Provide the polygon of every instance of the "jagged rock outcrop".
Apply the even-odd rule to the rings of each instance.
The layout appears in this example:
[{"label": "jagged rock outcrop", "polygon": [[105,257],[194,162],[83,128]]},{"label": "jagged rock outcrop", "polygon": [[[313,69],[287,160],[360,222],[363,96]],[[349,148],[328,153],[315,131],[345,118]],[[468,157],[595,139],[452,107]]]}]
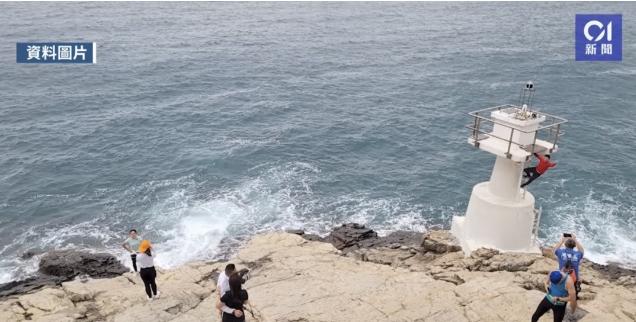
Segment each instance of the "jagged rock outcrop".
[{"label": "jagged rock outcrop", "polygon": [[113,255],[105,253],[91,253],[75,251],[52,251],[47,253],[40,259],[39,268],[40,273],[52,276],[57,276],[69,280],[80,275],[87,275],[94,278],[103,278],[119,276],[129,271],[129,269],[122,265]]},{"label": "jagged rock outcrop", "polygon": [[[467,257],[460,251],[455,251],[448,232],[434,233],[434,240],[447,243],[444,248],[438,243],[429,248],[387,244],[375,247],[360,247],[366,239],[382,238],[366,233],[355,236],[356,242],[340,251],[329,243],[308,241],[297,234],[275,233],[254,236],[232,260],[240,267],[251,268],[251,277],[246,284],[254,310],[254,318],[248,313],[248,321],[292,322],[297,321],[527,321],[544,295],[543,280],[557,265],[553,259],[533,254],[502,254],[494,250],[480,249]],[[70,281],[32,293],[12,297],[0,302],[0,321],[152,321],[218,321],[214,307],[215,278],[224,266],[224,262],[190,263],[175,270],[159,270],[157,282],[163,297],[152,302],[147,301],[139,277],[131,272],[115,278]],[[580,322],[613,321],[633,321],[636,316],[636,289],[627,282],[619,285],[620,277],[610,281],[605,273],[585,264],[581,269],[584,281],[579,310],[567,317]],[[549,313],[542,320],[551,321]],[[427,240],[420,237],[417,244]]]},{"label": "jagged rock outcrop", "polygon": [[66,250],[68,251],[51,251],[47,253],[40,259],[38,275],[34,277],[21,281],[12,282],[0,285],[0,298],[7,296],[26,293],[40,288],[46,286],[58,285],[65,281],[69,281],[79,276],[83,276],[95,278],[107,278],[122,275],[130,270],[120,263],[113,255],[105,253],[92,253]]},{"label": "jagged rock outcrop", "polygon": [[422,250],[425,252],[431,252],[437,254],[444,254],[444,253],[461,251],[461,248],[453,236],[446,231],[431,231],[425,235],[422,244]]},{"label": "jagged rock outcrop", "polygon": [[350,224],[344,224],[341,226],[336,228],[327,236],[326,241],[330,242],[336,249],[341,250],[348,248],[355,247],[359,247],[358,243],[362,242],[364,240],[377,238],[377,233],[371,229],[367,228],[363,225],[354,223]]}]

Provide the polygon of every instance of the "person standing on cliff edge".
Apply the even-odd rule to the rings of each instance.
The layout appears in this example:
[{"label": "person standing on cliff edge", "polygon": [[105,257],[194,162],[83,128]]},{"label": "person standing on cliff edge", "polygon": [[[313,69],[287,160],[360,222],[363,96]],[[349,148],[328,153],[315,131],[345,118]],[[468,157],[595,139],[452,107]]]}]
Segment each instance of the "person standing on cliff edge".
[{"label": "person standing on cliff edge", "polygon": [[127,250],[130,254],[134,271],[137,272],[137,265],[136,258],[137,256],[136,251],[139,247],[140,244],[142,240],[141,236],[138,236],[136,229],[131,229],[129,232],[129,236],[124,242],[122,245],[123,248]]},{"label": "person standing on cliff edge", "polygon": [[542,157],[539,153],[534,153],[535,157],[539,160],[538,164],[534,167],[525,168],[523,171],[524,178],[528,178],[526,182],[521,185],[521,189],[526,186],[538,178],[548,170],[548,169],[556,167],[556,163],[550,162],[550,157],[549,153]]},{"label": "person standing on cliff edge", "polygon": [[[246,310],[245,305],[249,305],[247,291],[242,289],[243,278],[236,272],[229,277],[229,286],[230,290],[225,293],[217,304],[217,309],[220,309],[225,306],[232,310],[232,314],[224,311],[222,315],[222,322],[245,322],[245,316],[244,311]],[[251,312],[254,310],[248,310]]]},{"label": "person standing on cliff edge", "polygon": [[160,294],[161,293],[157,290],[157,286],[155,281],[156,277],[156,271],[154,266],[154,262],[152,254],[152,246],[148,240],[143,240],[140,244],[138,250],[138,261],[140,269],[139,272],[140,276],[143,281],[146,293],[149,301],[159,298]]},{"label": "person standing on cliff edge", "polygon": [[[559,269],[569,274],[574,283],[577,297],[581,289],[581,282],[579,274],[579,267],[584,255],[584,249],[581,243],[579,242],[574,233],[565,233],[558,243],[554,247],[554,253],[559,263]],[[565,248],[560,247],[565,244]]]},{"label": "person standing on cliff edge", "polygon": [[[226,292],[230,291],[229,278],[231,275],[235,273],[236,269],[235,265],[229,262],[226,266],[223,272],[220,273],[217,280],[217,292],[219,299],[217,303],[220,303],[220,299]],[[222,304],[224,305],[220,305],[219,311],[219,315],[222,320],[223,312],[230,314],[234,314],[234,309],[230,308],[226,305]]]},{"label": "person standing on cliff edge", "polygon": [[547,293],[540,303],[532,316],[531,321],[534,322],[538,322],[541,316],[551,309],[552,311],[555,322],[562,322],[565,316],[567,303],[571,302],[571,313],[575,312],[577,306],[577,302],[575,294],[574,283],[569,274],[564,273],[560,271],[551,271],[548,275],[545,285]]}]

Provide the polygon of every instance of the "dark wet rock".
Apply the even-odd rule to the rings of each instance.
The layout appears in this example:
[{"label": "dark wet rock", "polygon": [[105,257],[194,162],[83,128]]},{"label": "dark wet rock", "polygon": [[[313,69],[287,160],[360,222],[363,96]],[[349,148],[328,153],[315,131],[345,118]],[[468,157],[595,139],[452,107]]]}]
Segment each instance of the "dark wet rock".
[{"label": "dark wet rock", "polygon": [[363,225],[352,223],[348,223],[336,228],[327,236],[326,241],[330,242],[336,249],[341,250],[353,247],[360,248],[359,243],[366,239],[375,238],[377,237],[377,233],[371,229],[367,228]]},{"label": "dark wet rock", "polygon": [[39,289],[45,286],[53,286],[61,284],[65,280],[60,277],[50,276],[40,275],[42,276],[33,277],[23,280],[19,281],[15,281],[3,284],[0,284],[0,299],[9,296],[23,294],[31,292]]},{"label": "dark wet rock", "polygon": [[130,270],[123,265],[113,255],[105,253],[91,253],[76,251],[52,251],[45,254],[40,260],[38,275],[21,281],[16,281],[0,285],[0,297],[4,297],[19,294],[23,294],[36,290],[45,286],[58,285],[66,281],[72,280],[78,276],[96,278],[108,278],[118,276]]},{"label": "dark wet rock", "polygon": [[33,258],[33,257],[44,253],[46,252],[40,249],[31,249],[26,251],[20,255],[20,259],[25,260],[27,260]]},{"label": "dark wet rock", "polygon": [[302,236],[303,235],[305,234],[304,230],[300,229],[289,229],[285,230],[285,232]]},{"label": "dark wet rock", "polygon": [[632,269],[624,268],[619,266],[615,263],[610,263],[606,265],[585,261],[584,265],[600,273],[602,276],[610,281],[620,281],[625,284],[631,284],[630,281],[636,284],[636,270]]},{"label": "dark wet rock", "polygon": [[41,258],[39,266],[39,272],[46,275],[61,277],[66,280],[70,280],[80,275],[87,275],[93,278],[105,278],[118,276],[129,271],[120,261],[111,254],[103,253],[91,253],[76,251],[53,251],[46,254]]},{"label": "dark wet rock", "polygon": [[[356,250],[363,249],[383,248],[396,249],[407,251],[418,249],[423,236],[422,233],[410,231],[395,231],[386,236],[381,237],[374,231],[362,225],[354,223],[349,223],[335,228],[326,238],[319,240],[331,243],[336,248],[346,253]],[[307,234],[304,238],[309,239]]]},{"label": "dark wet rock", "polygon": [[394,249],[402,248],[406,250],[413,248],[414,249],[418,249],[424,234],[422,233],[410,231],[395,231],[386,236],[382,237],[377,236],[365,239],[359,242],[358,246],[362,248],[377,248],[382,247]]},{"label": "dark wet rock", "polygon": [[444,231],[440,230],[438,231],[431,231],[426,234],[423,239],[421,244],[423,252],[431,252],[437,254],[442,254],[444,253],[461,251],[461,248],[455,238],[449,231]]},{"label": "dark wet rock", "polygon": [[301,236],[305,239],[310,241],[325,242],[325,238],[322,237],[318,235],[312,234],[304,234]]}]

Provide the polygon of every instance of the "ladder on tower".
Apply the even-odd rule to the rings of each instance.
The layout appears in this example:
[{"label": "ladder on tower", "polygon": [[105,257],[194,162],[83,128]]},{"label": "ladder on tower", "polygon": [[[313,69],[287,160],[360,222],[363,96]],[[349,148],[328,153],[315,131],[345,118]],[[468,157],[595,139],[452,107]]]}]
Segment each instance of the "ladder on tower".
[{"label": "ladder on tower", "polygon": [[542,207],[538,208],[540,209],[536,209],[536,208],[533,210],[534,214],[534,220],[533,225],[532,234],[534,241],[538,243],[538,234],[540,222],[542,211]]}]

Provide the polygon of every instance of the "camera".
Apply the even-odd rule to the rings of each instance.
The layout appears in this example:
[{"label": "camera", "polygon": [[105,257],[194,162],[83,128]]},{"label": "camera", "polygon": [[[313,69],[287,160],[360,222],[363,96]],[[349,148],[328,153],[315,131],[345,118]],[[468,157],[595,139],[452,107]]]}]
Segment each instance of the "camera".
[{"label": "camera", "polygon": [[240,270],[236,273],[241,277],[241,283],[244,284],[249,278],[249,269],[245,268],[244,268]]}]

